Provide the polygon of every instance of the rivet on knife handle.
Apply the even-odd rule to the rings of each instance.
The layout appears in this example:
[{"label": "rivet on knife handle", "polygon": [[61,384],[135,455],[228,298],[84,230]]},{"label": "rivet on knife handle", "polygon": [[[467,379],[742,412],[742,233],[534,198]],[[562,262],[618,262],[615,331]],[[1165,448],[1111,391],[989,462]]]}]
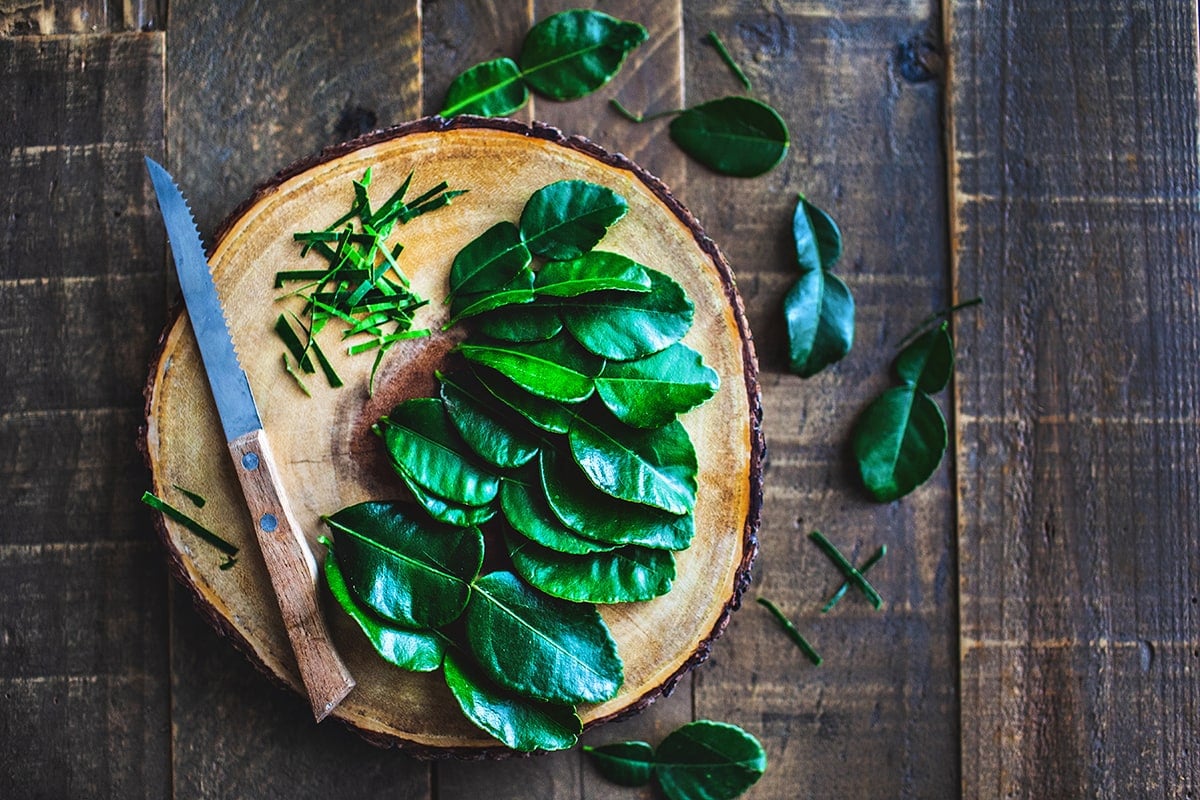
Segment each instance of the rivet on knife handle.
[{"label": "rivet on knife handle", "polygon": [[317,599],[317,564],[297,524],[275,469],[275,464],[264,430],[249,432],[228,444],[248,504],[261,550],[268,569],[289,638],[317,721],[323,720],[354,686],[355,682],[333,647]]}]

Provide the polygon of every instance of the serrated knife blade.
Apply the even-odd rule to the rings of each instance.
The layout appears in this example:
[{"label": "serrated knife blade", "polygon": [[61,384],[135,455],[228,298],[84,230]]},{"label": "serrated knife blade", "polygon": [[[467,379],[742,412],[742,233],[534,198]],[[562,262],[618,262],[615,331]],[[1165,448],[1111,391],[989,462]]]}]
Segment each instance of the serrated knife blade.
[{"label": "serrated knife blade", "polygon": [[292,513],[245,373],[240,364],[193,215],[175,181],[162,166],[147,157],[146,162],[159,204],[188,313],[237,474],[251,513],[251,518],[315,718],[322,721],[356,684],[333,646],[318,602],[316,561]]}]

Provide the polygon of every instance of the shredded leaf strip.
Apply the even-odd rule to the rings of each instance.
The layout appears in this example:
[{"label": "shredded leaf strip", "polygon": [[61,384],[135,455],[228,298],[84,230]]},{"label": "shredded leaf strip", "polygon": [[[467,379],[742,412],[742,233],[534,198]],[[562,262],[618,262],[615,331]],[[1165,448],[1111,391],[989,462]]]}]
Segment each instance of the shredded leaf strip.
[{"label": "shredded leaf strip", "polygon": [[206,499],[202,496],[183,487],[178,484],[172,484],[172,486],[187,498],[192,504],[198,508],[202,508],[207,503]]},{"label": "shredded leaf strip", "polygon": [[809,536],[841,570],[848,580],[858,586],[872,604],[875,609],[882,608],[882,599],[878,592],[866,579],[820,531],[813,530]]},{"label": "shredded leaf strip", "polygon": [[286,353],[280,355],[281,356],[284,369],[295,381],[300,389],[306,396],[311,397],[311,392],[300,375],[292,365],[288,358]]},{"label": "shredded leaf strip", "polygon": [[[820,613],[827,613],[838,603],[848,590],[851,582],[847,580],[843,582],[836,592],[832,595],[822,608]],[[864,575],[887,554],[887,547],[885,543],[857,570]]]},{"label": "shredded leaf strip", "polygon": [[146,490],[140,499],[143,503],[182,525],[225,555],[227,560],[220,568],[224,571],[237,562],[235,558],[240,549],[186,514],[150,492]]},{"label": "shredded leaf strip", "polygon": [[748,78],[729,52],[723,42],[715,31],[709,31],[707,35],[707,40],[714,46],[721,58],[735,76],[742,84],[746,90],[750,90],[752,86]]},{"label": "shredded leaf strip", "polygon": [[766,608],[774,616],[785,632],[814,665],[819,667],[822,663],[822,659],[815,649],[805,638],[783,612],[768,599],[760,597],[756,601]]},{"label": "shredded leaf strip", "polygon": [[314,373],[315,369],[307,355],[305,346],[300,340],[288,322],[284,314],[280,314],[275,325],[275,331],[290,352],[302,371],[306,373]]}]

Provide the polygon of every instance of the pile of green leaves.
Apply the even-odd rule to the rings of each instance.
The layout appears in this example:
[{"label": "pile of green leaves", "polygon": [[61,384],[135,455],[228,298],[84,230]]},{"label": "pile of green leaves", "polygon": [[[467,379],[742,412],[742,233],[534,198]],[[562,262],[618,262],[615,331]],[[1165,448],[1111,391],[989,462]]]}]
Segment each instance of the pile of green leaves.
[{"label": "pile of green leaves", "polygon": [[536,24],[528,33],[517,61],[505,57],[477,64],[456,77],[449,87],[440,115],[446,117],[461,114],[485,116],[504,116],[518,110],[527,102],[530,88],[549,99],[562,101],[580,98],[603,86],[616,74],[628,53],[647,39],[646,28],[636,23],[623,21],[597,11],[576,9],[555,14]]},{"label": "pile of green leaves", "polygon": [[[518,222],[501,221],[481,233],[458,253],[449,270],[451,319],[471,321],[448,372],[438,375],[439,396],[409,400],[396,407],[376,425],[393,467],[417,504],[375,503],[352,507],[327,518],[333,533],[325,570],[334,594],[387,660],[405,669],[443,669],[447,683],[468,719],[515,750],[571,747],[579,730],[574,704],[610,700],[621,686],[623,666],[595,604],[643,601],[668,593],[675,575],[674,552],[687,548],[693,537],[698,465],[692,441],[677,416],[709,399],[718,388],[718,374],[681,341],[691,325],[694,306],[674,279],[619,254],[595,249],[607,230],[627,212],[627,202],[611,189],[582,181],[558,181],[532,194]],[[502,550],[488,561],[505,567],[482,575],[486,523],[489,542]]]},{"label": "pile of green leaves", "polygon": [[667,736],[656,749],[646,742],[630,741],[594,747],[584,747],[598,770],[609,780],[624,786],[640,787],[654,781],[669,800],[714,800],[737,797],[751,787],[764,774],[767,764],[766,754],[758,740],[735,725],[707,720],[700,720],[684,725]]},{"label": "pile of green leaves", "polygon": [[[341,340],[359,339],[346,347],[350,355],[375,349],[376,355],[369,386],[373,388],[374,377],[383,356],[397,341],[428,335],[428,330],[411,330],[416,310],[429,302],[415,295],[397,261],[404,246],[387,244],[394,227],[409,222],[426,213],[446,206],[463,191],[450,191],[444,181],[412,199],[406,200],[413,174],[377,209],[373,208],[368,194],[373,172],[368,167],[361,181],[353,182],[354,198],[348,212],[322,230],[294,233],[294,239],[303,244],[301,255],[317,254],[327,265],[316,269],[279,271],[275,277],[275,288],[298,282],[303,284],[278,300],[302,299],[300,314],[290,311],[278,317],[275,328],[296,363],[283,356],[284,369],[308,392],[299,373],[314,373],[314,357],[333,388],[343,385],[315,338],[331,319],[344,323]],[[298,335],[288,317],[302,332]]]},{"label": "pile of green leaves", "polygon": [[844,282],[830,271],[843,254],[842,234],[832,218],[800,194],[793,218],[793,237],[801,276],[785,296],[784,311],[788,329],[789,363],[791,371],[805,378],[813,376],[848,353],[853,345],[855,321],[855,306],[852,294]]}]

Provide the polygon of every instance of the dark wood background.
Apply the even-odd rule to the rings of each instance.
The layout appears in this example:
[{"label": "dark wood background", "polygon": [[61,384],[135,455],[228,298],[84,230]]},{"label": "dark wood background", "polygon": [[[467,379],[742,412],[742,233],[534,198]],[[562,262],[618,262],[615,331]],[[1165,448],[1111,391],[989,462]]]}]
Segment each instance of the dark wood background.
[{"label": "dark wood background", "polygon": [[[754,603],[739,611],[707,664],[642,716],[588,733],[587,742],[660,737],[694,717],[734,721],[763,740],[771,765],[751,798],[1192,798],[1200,795],[1200,336],[1200,143],[1197,136],[1197,3],[1180,0],[863,0],[610,2],[595,6],[646,25],[652,35],[608,88],[573,104],[535,100],[520,116],[548,121],[631,155],[665,180],[706,226],[734,266],[760,353],[769,455],[761,552],[749,597],[773,598],[825,655],[820,669],[807,664]],[[514,54],[531,22],[572,4],[554,1],[361,0],[357,3],[64,0],[0,0],[0,742],[0,798],[149,797],[635,798],[651,794],[607,785],[576,751],[497,763],[421,762],[367,745],[335,725],[313,726],[303,700],[275,689],[203,623],[171,581],[139,493],[149,483],[135,446],[147,360],[174,293],[162,232],[140,157],[163,158],[190,194],[205,235],[259,182],[292,160],[364,131],[436,111],[451,77],[481,59]],[[979,294],[987,304],[957,317],[958,376],[943,400],[952,429],[951,453],[930,483],[898,503],[872,504],[858,485],[846,445],[853,418],[882,386],[898,339],[929,311]],[[719,177],[688,161],[665,138],[665,122],[633,126],[605,107],[614,95],[634,109],[665,109],[741,91],[702,36],[715,29],[792,130],[793,148],[779,169],[755,181]],[[795,277],[788,226],[797,191],[833,212],[848,239],[840,271],[858,298],[858,341],[846,361],[807,382],[785,373],[780,299]],[[830,615],[818,610],[839,577],[804,535],[818,527],[859,561],[885,542],[890,554],[871,574],[888,602],[878,613],[852,594]]]}]

